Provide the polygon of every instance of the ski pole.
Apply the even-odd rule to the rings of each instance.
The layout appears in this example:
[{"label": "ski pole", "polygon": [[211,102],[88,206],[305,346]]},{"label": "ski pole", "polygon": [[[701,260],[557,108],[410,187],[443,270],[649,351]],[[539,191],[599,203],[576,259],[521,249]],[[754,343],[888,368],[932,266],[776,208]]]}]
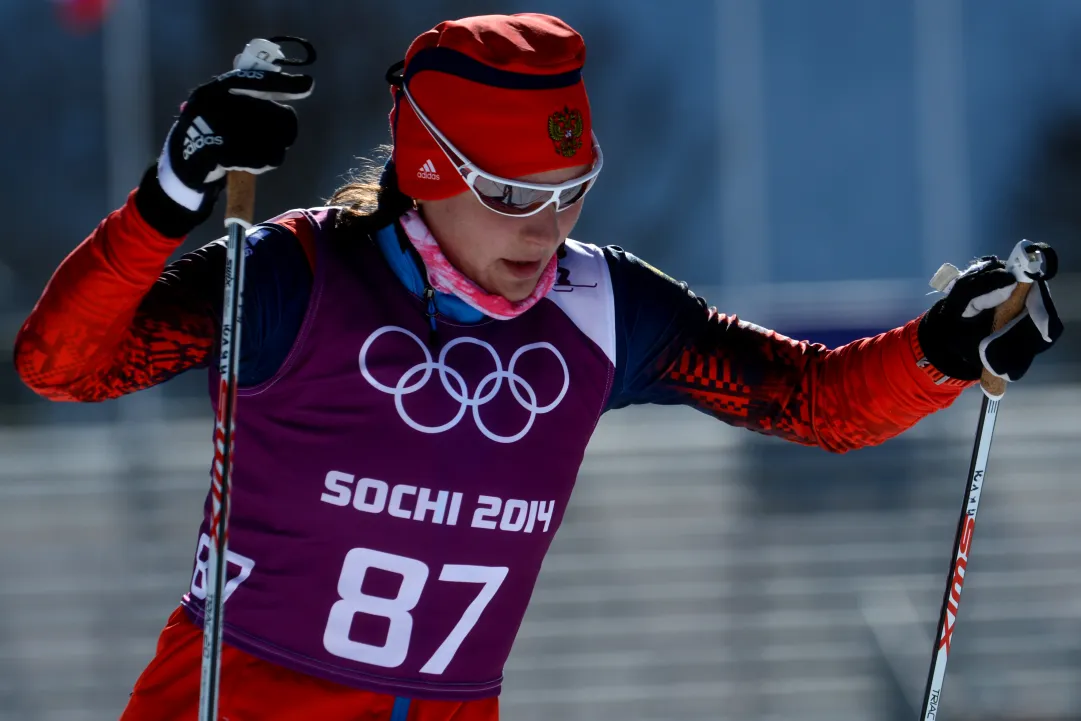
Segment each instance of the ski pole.
[{"label": "ski pole", "polygon": [[[220,339],[218,400],[214,437],[214,457],[211,474],[211,491],[212,503],[209,556],[206,572],[210,582],[206,584],[199,712],[199,721],[218,721],[218,710],[224,601],[227,571],[228,525],[230,506],[237,390],[239,367],[246,230],[252,226],[254,216],[255,176],[244,171],[231,171],[227,174],[225,225],[228,232],[227,254],[224,277],[224,298]],[[234,60],[234,70],[254,70],[279,73],[282,65],[304,65],[314,60],[314,49],[303,39],[282,36],[269,39],[254,38]],[[297,41],[304,46],[309,55],[303,60],[286,60],[278,41]]]},{"label": "ski pole", "polygon": [[[1000,402],[1005,392],[1007,381],[993,374],[985,368],[981,378],[981,388],[984,394],[960,517],[955,537],[947,580],[921,713],[921,721],[936,721],[939,713],[946,666],[955,628],[961,593],[971,554],[971,546],[976,516],[985,479],[988,457]],[[1024,310],[1026,298],[1034,280],[1042,277],[1049,279],[1049,267],[1053,266],[1044,255],[1044,251],[1029,241],[1021,241],[1016,245],[1005,265],[1018,281],[1017,286],[1006,301],[995,308],[993,332],[999,330]],[[936,290],[943,291],[959,271],[949,264],[942,266],[930,283]]]}]

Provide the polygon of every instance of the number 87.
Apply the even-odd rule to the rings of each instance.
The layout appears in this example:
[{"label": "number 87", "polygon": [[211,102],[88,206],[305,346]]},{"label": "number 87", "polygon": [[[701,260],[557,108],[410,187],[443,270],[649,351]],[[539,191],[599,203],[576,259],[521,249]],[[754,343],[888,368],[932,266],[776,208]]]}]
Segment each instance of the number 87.
[{"label": "number 87", "polygon": [[[387,668],[394,668],[403,664],[407,657],[413,624],[411,613],[418,603],[429,574],[429,567],[419,560],[364,548],[354,548],[346,556],[337,586],[340,599],[332,606],[323,638],[325,650],[339,657]],[[421,669],[423,673],[442,674],[508,574],[508,568],[449,564],[442,566],[439,581],[484,584],[479,594],[468,607],[448,636]],[[349,634],[355,614],[363,614],[389,619],[389,627],[384,645],[367,644],[349,639]],[[361,589],[367,571],[373,568],[401,575],[402,583],[395,598],[389,598],[366,595]]]}]

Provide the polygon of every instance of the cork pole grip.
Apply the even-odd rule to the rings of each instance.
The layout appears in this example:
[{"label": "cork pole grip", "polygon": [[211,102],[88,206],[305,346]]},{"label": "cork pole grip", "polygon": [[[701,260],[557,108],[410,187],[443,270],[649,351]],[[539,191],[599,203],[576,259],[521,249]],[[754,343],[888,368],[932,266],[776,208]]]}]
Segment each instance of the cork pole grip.
[{"label": "cork pole grip", "polygon": [[255,183],[256,179],[254,175],[243,171],[229,171],[227,178],[227,193],[225,219],[235,218],[250,226],[254,217]]},{"label": "cork pole grip", "polygon": [[[1018,282],[1014,290],[1006,301],[996,307],[992,328],[992,332],[996,332],[1020,314],[1024,309],[1027,296],[1032,287],[1032,283]],[[1007,381],[994,375],[984,367],[981,379],[981,385],[987,394],[994,398],[1000,397],[1005,393]]]}]

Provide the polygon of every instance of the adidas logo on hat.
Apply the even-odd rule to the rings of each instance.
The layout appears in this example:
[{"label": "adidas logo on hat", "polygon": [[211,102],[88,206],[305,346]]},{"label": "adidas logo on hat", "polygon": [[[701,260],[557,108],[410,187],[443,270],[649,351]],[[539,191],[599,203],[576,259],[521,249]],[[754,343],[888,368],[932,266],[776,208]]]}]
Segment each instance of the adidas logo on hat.
[{"label": "adidas logo on hat", "polygon": [[429,158],[421,167],[417,172],[417,177],[423,179],[436,180],[437,182],[440,178],[433,163]]}]

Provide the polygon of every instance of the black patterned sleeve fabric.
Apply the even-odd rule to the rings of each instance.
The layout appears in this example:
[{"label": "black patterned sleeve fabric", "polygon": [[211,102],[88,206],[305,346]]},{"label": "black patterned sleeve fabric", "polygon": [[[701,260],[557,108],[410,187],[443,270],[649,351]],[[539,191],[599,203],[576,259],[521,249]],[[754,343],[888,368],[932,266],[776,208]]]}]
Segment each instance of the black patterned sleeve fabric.
[{"label": "black patterned sleeve fabric", "polygon": [[880,443],[914,425],[921,418],[952,403],[964,388],[937,386],[929,373],[918,367],[917,319],[901,327],[833,349],[796,339],[719,312],[680,283],[619,247],[605,248],[615,299],[617,349],[616,376],[608,408],[615,409],[637,404],[688,405],[734,426],[837,452]]}]

